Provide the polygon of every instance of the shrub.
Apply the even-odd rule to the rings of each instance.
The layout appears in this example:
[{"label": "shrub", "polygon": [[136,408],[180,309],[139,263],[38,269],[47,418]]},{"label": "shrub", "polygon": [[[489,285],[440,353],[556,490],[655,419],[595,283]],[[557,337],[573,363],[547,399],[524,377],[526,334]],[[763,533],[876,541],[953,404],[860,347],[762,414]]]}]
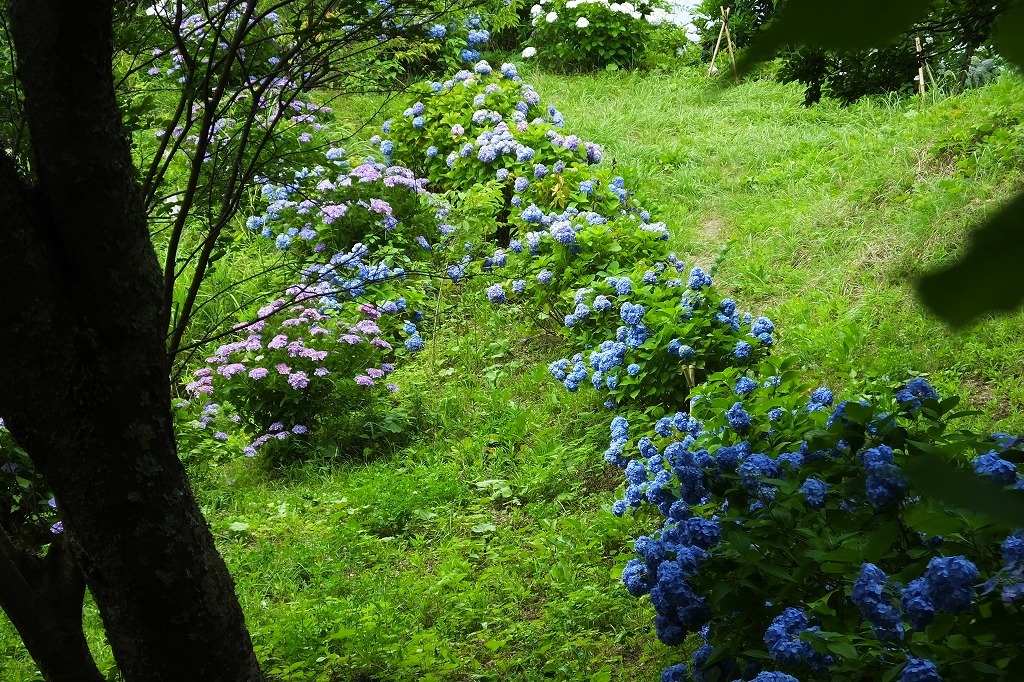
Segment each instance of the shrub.
[{"label": "shrub", "polygon": [[979,670],[1012,677],[1013,655],[997,642],[1014,642],[1022,630],[1008,607],[1024,594],[1019,538],[918,496],[903,473],[907,460],[925,449],[943,448],[973,459],[974,470],[1005,485],[1015,485],[1019,478],[1011,461],[1022,455],[1013,440],[1002,435],[988,440],[952,430],[956,399],[942,400],[922,378],[899,390],[881,389],[835,406],[829,390],[805,391],[785,364],[761,366],[771,377],[734,369],[712,376],[690,414],[680,412],[644,429],[616,418],[607,458],[623,468],[628,482],[624,498],[614,505],[615,514],[650,503],[666,519],[656,534],[636,540],[637,557],[622,572],[626,588],[637,597],[649,593],[659,639],[678,645],[689,632],[701,632],[705,643],[694,657],[693,674],[698,680],[718,670],[722,680],[772,667],[805,679],[894,679],[939,679],[913,676],[925,659],[936,664],[945,679],[970,679]]},{"label": "shrub", "polygon": [[606,68],[632,68],[643,62],[651,29],[650,17],[656,6],[648,0],[621,3],[604,0],[543,0],[531,8],[532,24],[535,30],[530,42],[539,46],[538,57],[545,67],[569,71],[589,71]]},{"label": "shrub", "polygon": [[[295,435],[305,440],[321,415],[342,412],[371,400],[384,389],[398,390],[385,379],[394,370],[392,348],[379,324],[384,313],[370,304],[344,306],[323,311],[307,304],[319,298],[317,291],[297,287],[288,291],[291,301],[278,299],[261,309],[256,320],[239,328],[244,338],[222,345],[206,360],[207,366],[196,371],[186,390],[192,396],[206,402],[203,413],[207,420],[218,412],[210,404],[228,404],[238,413],[241,423],[257,436],[244,450],[246,455],[254,456],[264,448],[273,454],[277,443]],[[225,434],[215,439],[228,440]]]}]

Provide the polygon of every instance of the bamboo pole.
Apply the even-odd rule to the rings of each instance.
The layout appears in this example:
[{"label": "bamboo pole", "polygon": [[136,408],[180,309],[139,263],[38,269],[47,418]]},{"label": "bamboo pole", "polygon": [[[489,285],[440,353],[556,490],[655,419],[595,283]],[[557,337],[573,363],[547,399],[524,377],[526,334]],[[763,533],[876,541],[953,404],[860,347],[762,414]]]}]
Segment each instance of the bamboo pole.
[{"label": "bamboo pole", "polygon": [[923,57],[923,51],[920,37],[915,37],[915,42],[919,66],[918,71],[918,88],[921,101],[925,102],[925,76],[924,69],[925,63]]},{"label": "bamboo pole", "polygon": [[723,18],[723,28],[724,26],[728,50],[732,67],[737,83],[739,83],[739,78],[737,66],[731,38],[731,32],[728,26],[728,18],[731,10],[720,8]]},{"label": "bamboo pole", "polygon": [[723,21],[714,49],[710,65],[708,71],[708,76],[711,76],[714,72],[715,66],[714,66],[719,50],[724,33],[726,29],[726,23]]}]

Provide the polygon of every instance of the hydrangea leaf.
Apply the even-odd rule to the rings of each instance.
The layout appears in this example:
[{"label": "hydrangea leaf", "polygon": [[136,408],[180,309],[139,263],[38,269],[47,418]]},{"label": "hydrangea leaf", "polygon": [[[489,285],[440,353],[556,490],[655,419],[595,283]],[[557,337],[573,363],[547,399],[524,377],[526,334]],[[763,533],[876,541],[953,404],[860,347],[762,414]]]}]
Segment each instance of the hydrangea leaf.
[{"label": "hydrangea leaf", "polygon": [[778,49],[787,45],[803,45],[841,52],[853,52],[887,45],[908,29],[916,21],[924,17],[930,5],[929,0],[864,0],[857,2],[806,0],[792,0],[782,6],[774,19],[753,41],[737,66],[742,74],[759,62],[771,58]]},{"label": "hydrangea leaf", "polygon": [[1005,12],[997,21],[993,29],[992,42],[1000,55],[1020,68],[1024,68],[1024,5],[1018,4]]},{"label": "hydrangea leaf", "polygon": [[990,312],[1011,312],[1018,308],[1024,298],[1024,278],[1019,277],[1019,267],[1024,255],[1024,193],[1021,193],[974,232],[967,250],[954,264],[923,276],[918,284],[919,295],[928,308],[954,327],[962,327],[981,315]]},{"label": "hydrangea leaf", "polygon": [[1007,524],[1012,528],[1024,528],[1024,492],[1006,489],[992,482],[979,477],[970,472],[959,469],[942,457],[929,453],[920,453],[911,458],[907,468],[911,482],[920,492],[945,504],[967,510]]}]

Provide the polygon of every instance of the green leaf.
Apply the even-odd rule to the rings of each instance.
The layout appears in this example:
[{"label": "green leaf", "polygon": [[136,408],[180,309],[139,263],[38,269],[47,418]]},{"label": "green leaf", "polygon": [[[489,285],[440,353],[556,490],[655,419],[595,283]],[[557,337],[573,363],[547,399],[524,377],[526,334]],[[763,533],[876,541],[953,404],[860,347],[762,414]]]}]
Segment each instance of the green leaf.
[{"label": "green leaf", "polygon": [[1024,492],[1007,490],[995,483],[959,469],[940,457],[929,454],[920,454],[909,461],[907,468],[910,481],[919,491],[948,505],[965,509],[1007,524],[1014,528],[1024,527]]},{"label": "green leaf", "polygon": [[864,557],[867,561],[876,562],[880,560],[889,550],[893,543],[900,534],[900,525],[895,521],[891,521],[882,525],[872,532],[869,540],[864,550]]},{"label": "green leaf", "polygon": [[229,523],[228,530],[232,532],[244,532],[249,528],[249,524],[241,521],[237,521],[230,524]]},{"label": "green leaf", "polygon": [[992,40],[993,45],[1002,57],[1024,69],[1024,5],[1018,4],[1006,11],[996,22],[993,27]]},{"label": "green leaf", "polygon": [[854,659],[858,656],[856,648],[848,642],[838,641],[829,641],[826,645],[829,651],[842,658],[850,659]]},{"label": "green leaf", "polygon": [[925,16],[931,3],[927,0],[862,0],[858,2],[809,0],[789,0],[778,12],[775,18],[751,44],[737,66],[742,74],[758,62],[771,58],[777,49],[787,45],[803,45],[842,52],[850,52],[886,46],[910,28],[913,23]]},{"label": "green leaf", "polygon": [[1018,308],[1024,298],[1024,278],[1019,277],[1019,265],[1024,255],[1024,193],[1017,196],[973,233],[967,252],[955,264],[925,275],[918,283],[918,293],[927,307],[954,327],[962,327],[984,313],[993,312],[1011,312]]}]

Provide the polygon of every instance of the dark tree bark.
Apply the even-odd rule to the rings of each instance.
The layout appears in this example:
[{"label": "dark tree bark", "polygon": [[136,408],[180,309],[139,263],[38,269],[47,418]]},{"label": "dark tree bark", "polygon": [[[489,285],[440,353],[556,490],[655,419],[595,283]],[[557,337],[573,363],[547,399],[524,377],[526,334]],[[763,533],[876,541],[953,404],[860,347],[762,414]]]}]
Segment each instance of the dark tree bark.
[{"label": "dark tree bark", "polygon": [[32,145],[33,181],[20,178],[8,154],[0,152],[0,415],[55,492],[71,548],[99,608],[116,661],[127,681],[228,682],[262,680],[232,583],[175,452],[162,309],[163,278],[148,234],[145,212],[115,96],[112,74],[112,1],[11,0],[11,22]]},{"label": "dark tree bark", "polygon": [[53,542],[45,557],[40,558],[15,545],[4,530],[0,528],[0,604],[18,631],[27,649],[48,682],[103,682],[104,678],[96,667],[84,635],[82,625],[82,609],[85,590],[85,581],[63,538]]}]

